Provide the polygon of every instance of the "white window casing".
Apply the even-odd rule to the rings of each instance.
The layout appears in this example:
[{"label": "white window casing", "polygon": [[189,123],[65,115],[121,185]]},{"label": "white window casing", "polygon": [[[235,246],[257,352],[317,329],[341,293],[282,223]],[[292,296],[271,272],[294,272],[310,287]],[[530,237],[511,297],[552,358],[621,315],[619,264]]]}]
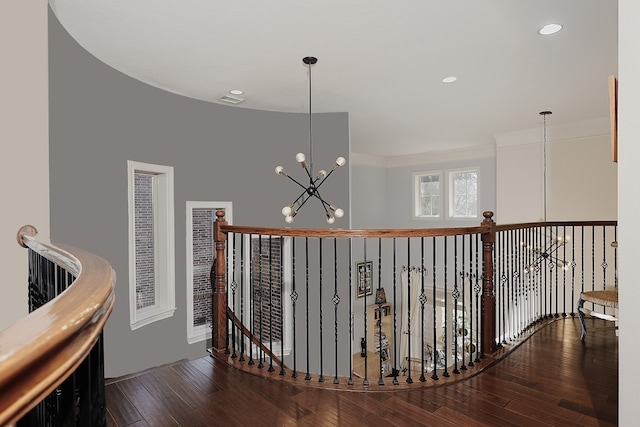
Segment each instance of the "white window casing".
[{"label": "white window casing", "polygon": [[[152,323],[172,316],[175,310],[175,264],[174,219],[174,167],[127,161],[128,181],[128,214],[129,222],[128,226],[129,240],[129,282],[130,328],[134,330]],[[140,308],[138,304],[138,296],[136,280],[136,272],[138,268],[136,250],[136,216],[135,205],[136,201],[135,180],[136,173],[150,176],[152,180],[153,242],[153,271],[155,296],[151,305]]]},{"label": "white window casing", "polygon": [[413,188],[413,219],[423,220],[426,219],[442,219],[442,194],[443,188],[442,175],[441,171],[426,171],[424,172],[416,172],[412,174]]},{"label": "white window casing", "polygon": [[[206,323],[202,325],[194,325],[195,321],[194,298],[194,259],[193,255],[194,249],[194,231],[193,216],[194,210],[200,209],[213,211],[212,221],[215,221],[215,211],[220,210],[225,210],[225,219],[228,224],[232,224],[233,215],[232,210],[232,202],[226,201],[221,202],[211,201],[186,201],[186,208],[186,274],[187,320],[187,342],[191,344],[206,340],[211,338],[211,331],[210,324]],[[227,264],[229,267],[229,271],[233,271],[232,254],[227,253]],[[215,260],[215,245],[212,234],[212,260]]]}]

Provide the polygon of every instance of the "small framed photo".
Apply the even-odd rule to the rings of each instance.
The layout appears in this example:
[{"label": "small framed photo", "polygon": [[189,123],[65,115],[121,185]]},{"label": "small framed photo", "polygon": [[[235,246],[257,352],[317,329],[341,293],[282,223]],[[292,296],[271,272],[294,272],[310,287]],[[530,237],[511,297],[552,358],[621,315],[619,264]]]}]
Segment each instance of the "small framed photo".
[{"label": "small framed photo", "polygon": [[365,261],[363,262],[358,262],[357,265],[357,294],[356,294],[358,298],[373,294],[372,293],[372,273],[373,265],[372,261]]}]

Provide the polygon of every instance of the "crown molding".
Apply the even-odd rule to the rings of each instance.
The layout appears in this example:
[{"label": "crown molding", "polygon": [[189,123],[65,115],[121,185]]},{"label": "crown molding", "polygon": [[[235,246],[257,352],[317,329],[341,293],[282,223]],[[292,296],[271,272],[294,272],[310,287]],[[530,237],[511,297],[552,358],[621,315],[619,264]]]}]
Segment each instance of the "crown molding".
[{"label": "crown molding", "polygon": [[449,150],[437,151],[405,156],[384,157],[359,153],[351,153],[351,165],[358,165],[391,168],[415,166],[472,160],[482,158],[495,157],[496,151],[494,144],[484,144],[486,145]]},{"label": "crown molding", "polygon": [[351,165],[371,166],[378,167],[388,167],[388,158],[381,156],[372,155],[368,154],[356,153],[350,153],[350,161]]},{"label": "crown molding", "polygon": [[[607,116],[583,121],[559,125],[547,124],[547,141],[550,142],[597,136],[610,135],[610,122]],[[512,146],[540,143],[543,137],[543,130],[542,125],[540,127],[505,133],[495,135],[496,147],[500,148]]]}]

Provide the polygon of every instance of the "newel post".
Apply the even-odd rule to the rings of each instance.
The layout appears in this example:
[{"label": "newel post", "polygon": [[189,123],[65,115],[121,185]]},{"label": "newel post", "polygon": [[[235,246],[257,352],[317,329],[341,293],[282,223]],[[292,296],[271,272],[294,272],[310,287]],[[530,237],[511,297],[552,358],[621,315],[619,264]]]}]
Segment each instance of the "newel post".
[{"label": "newel post", "polygon": [[211,278],[213,286],[212,311],[212,349],[215,351],[222,351],[226,350],[227,344],[227,301],[226,278],[226,262],[225,251],[227,235],[221,231],[221,226],[227,224],[224,210],[217,210],[213,233],[215,245],[215,257],[212,268],[211,274]]},{"label": "newel post", "polygon": [[494,213],[490,211],[483,212],[484,219],[481,225],[489,227],[488,231],[482,234],[483,248],[483,275],[482,310],[483,308],[482,352],[494,353],[497,349],[496,342],[496,304],[494,290],[494,272],[493,255],[496,232],[496,225],[492,218]]}]

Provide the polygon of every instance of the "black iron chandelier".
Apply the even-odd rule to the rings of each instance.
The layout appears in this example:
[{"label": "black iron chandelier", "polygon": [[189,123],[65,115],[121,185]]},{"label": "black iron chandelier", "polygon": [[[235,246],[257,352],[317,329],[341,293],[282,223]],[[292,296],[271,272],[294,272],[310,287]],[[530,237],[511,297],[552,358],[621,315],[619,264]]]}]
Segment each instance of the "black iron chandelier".
[{"label": "black iron chandelier", "polygon": [[304,190],[293,202],[282,209],[282,213],[287,223],[292,223],[301,208],[310,198],[315,197],[320,201],[325,212],[326,220],[328,224],[333,224],[336,218],[341,218],[344,214],[343,210],[329,203],[322,198],[320,194],[319,189],[329,176],[338,168],[344,165],[346,161],[344,157],[338,157],[335,163],[330,171],[320,170],[315,176],[313,170],[313,154],[312,131],[312,114],[311,107],[312,103],[311,88],[311,67],[317,63],[317,58],[313,57],[305,57],[302,61],[308,68],[309,94],[309,159],[308,163],[305,155],[301,152],[296,154],[295,158],[305,171],[309,180],[308,185],[305,185],[289,175],[285,169],[280,165],[275,168],[276,173],[287,177]]}]

